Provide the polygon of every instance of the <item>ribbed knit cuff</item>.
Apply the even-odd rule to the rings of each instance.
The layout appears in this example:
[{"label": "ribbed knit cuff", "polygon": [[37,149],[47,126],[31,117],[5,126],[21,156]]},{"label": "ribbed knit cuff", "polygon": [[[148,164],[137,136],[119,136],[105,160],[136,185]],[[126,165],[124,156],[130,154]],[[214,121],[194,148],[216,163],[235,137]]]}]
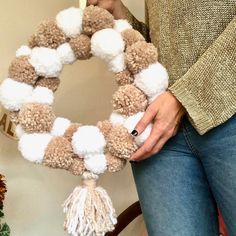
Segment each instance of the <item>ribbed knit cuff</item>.
[{"label": "ribbed knit cuff", "polygon": [[188,89],[188,88],[184,82],[185,81],[179,80],[178,80],[168,89],[178,100],[183,106],[186,110],[187,111],[189,120],[199,134],[203,135],[204,134],[214,126],[214,124],[213,120],[209,114],[208,114],[203,110],[202,110],[200,106],[194,97]]}]

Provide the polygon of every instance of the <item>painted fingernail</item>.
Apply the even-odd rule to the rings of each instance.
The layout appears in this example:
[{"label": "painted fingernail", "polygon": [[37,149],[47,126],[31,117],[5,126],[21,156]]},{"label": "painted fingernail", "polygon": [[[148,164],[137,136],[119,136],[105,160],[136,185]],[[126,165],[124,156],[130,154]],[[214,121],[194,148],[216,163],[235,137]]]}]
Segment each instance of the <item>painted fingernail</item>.
[{"label": "painted fingernail", "polygon": [[137,135],[138,137],[138,131],[137,130],[133,130],[131,133],[132,135],[136,137]]},{"label": "painted fingernail", "polygon": [[137,163],[137,161],[131,160],[128,162],[133,163]]}]

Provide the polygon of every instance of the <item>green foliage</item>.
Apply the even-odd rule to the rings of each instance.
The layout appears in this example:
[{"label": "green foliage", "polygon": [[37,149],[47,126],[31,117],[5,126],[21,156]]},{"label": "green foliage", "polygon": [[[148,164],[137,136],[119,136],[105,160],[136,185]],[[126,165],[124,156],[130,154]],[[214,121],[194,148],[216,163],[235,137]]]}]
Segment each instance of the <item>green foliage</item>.
[{"label": "green foliage", "polygon": [[1,219],[4,217],[4,213],[2,211],[2,206],[0,206],[0,236],[10,236],[10,230],[9,226],[5,223],[1,223]]}]

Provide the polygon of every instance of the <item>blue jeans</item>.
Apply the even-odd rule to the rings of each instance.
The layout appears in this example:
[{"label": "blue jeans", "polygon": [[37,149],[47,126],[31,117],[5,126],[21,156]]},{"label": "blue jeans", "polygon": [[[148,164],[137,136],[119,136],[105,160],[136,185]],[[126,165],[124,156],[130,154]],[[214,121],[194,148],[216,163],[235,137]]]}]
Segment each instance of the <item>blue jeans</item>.
[{"label": "blue jeans", "polygon": [[222,213],[230,236],[236,236],[236,114],[225,123],[213,129],[204,135],[199,135],[189,122],[186,117],[182,120],[181,126],[177,135],[168,141],[160,153],[154,155],[146,160],[131,164],[137,190],[149,236],[219,236],[217,214],[217,206]]}]

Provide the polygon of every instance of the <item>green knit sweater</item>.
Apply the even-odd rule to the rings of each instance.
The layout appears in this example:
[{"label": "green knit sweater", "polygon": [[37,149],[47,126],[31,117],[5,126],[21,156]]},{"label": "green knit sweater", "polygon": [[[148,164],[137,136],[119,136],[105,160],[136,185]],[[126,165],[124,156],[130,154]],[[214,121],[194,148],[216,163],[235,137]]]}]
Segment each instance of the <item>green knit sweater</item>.
[{"label": "green knit sweater", "polygon": [[143,33],[148,41],[149,38],[159,50],[159,61],[167,68],[170,78],[170,84],[169,89],[183,105],[187,111],[189,119],[193,125],[200,134],[204,134],[209,130],[223,123],[236,113],[236,0],[146,0],[146,25],[140,22],[125,8],[127,18],[136,29]]}]

